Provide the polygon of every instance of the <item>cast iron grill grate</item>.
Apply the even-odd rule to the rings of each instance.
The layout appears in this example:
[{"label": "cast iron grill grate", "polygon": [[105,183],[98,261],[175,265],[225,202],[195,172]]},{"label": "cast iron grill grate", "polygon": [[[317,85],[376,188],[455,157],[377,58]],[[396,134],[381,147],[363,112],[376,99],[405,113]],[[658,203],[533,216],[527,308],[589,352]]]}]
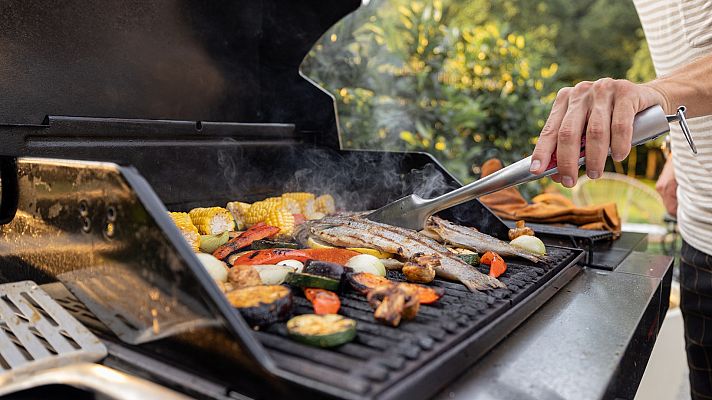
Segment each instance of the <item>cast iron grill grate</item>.
[{"label": "cast iron grill grate", "polygon": [[[390,387],[396,382],[423,367],[444,352],[479,330],[485,328],[514,305],[524,301],[530,294],[570,264],[580,255],[580,251],[566,248],[549,247],[549,260],[535,265],[525,261],[508,261],[508,271],[499,279],[507,285],[507,289],[497,289],[486,293],[473,293],[460,284],[436,279],[433,285],[445,288],[445,295],[436,304],[422,305],[416,319],[400,323],[400,327],[394,328],[378,324],[373,318],[373,311],[363,296],[353,291],[340,295],[342,303],[340,313],[357,321],[357,337],[353,342],[333,349],[320,349],[295,342],[287,338],[286,323],[275,324],[263,331],[255,332],[258,338],[268,349],[271,355],[282,368],[329,384],[360,396],[373,396]],[[313,313],[310,303],[295,290],[295,314]],[[389,271],[389,279],[404,280],[401,272]],[[483,267],[480,272],[488,273]],[[482,353],[487,350],[484,345]]]}]

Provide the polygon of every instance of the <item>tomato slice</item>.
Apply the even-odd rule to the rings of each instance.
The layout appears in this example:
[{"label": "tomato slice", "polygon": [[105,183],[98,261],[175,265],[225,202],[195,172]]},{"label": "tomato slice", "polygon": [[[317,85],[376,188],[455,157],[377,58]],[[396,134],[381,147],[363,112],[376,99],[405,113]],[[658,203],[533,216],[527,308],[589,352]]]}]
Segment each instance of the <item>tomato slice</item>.
[{"label": "tomato slice", "polygon": [[339,298],[335,293],[324,289],[314,288],[307,288],[304,290],[306,298],[312,303],[314,309],[314,313],[319,315],[326,314],[337,314],[341,306]]}]

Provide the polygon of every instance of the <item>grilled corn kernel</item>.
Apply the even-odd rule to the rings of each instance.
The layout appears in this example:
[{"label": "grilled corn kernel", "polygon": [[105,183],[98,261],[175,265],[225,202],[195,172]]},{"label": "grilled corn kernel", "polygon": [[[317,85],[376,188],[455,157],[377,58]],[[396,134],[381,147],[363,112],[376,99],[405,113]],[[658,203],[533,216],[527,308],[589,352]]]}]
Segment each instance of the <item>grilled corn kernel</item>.
[{"label": "grilled corn kernel", "polygon": [[306,203],[310,201],[314,201],[316,196],[312,193],[304,192],[291,192],[282,194],[281,198],[289,198],[295,200],[299,203],[300,209],[300,213],[304,214],[305,212]]},{"label": "grilled corn kernel", "polygon": [[188,213],[180,212],[168,212],[173,221],[180,231],[185,239],[193,250],[196,252],[199,250],[200,240],[200,235],[198,229],[194,225]]},{"label": "grilled corn kernel", "polygon": [[209,208],[198,208],[194,209],[189,212],[190,217],[193,223],[198,229],[200,233],[206,235],[222,233],[223,232],[233,230],[235,226],[233,218],[231,214],[227,209],[220,207],[211,207]]},{"label": "grilled corn kernel", "polygon": [[251,205],[248,203],[246,203],[235,201],[233,202],[228,202],[226,207],[232,215],[235,221],[237,230],[242,230],[246,229],[247,225],[246,219],[248,211]]},{"label": "grilled corn kernel", "polygon": [[275,208],[270,211],[268,215],[264,221],[267,225],[278,227],[280,228],[280,235],[290,235],[294,232],[295,220],[293,214],[287,210],[283,208]]},{"label": "grilled corn kernel", "polygon": [[325,194],[320,196],[315,199],[315,205],[316,211],[325,214],[331,214],[336,212],[335,201],[333,197],[329,194]]},{"label": "grilled corn kernel", "polygon": [[254,203],[253,203],[247,211],[245,217],[245,221],[247,226],[251,226],[260,222],[263,222],[271,210],[275,208],[280,208],[282,204],[281,202],[265,201],[259,201]]},{"label": "grilled corn kernel", "polygon": [[290,198],[283,198],[282,201],[282,208],[286,209],[288,211],[293,214],[297,214],[301,213],[301,207],[298,201],[295,200]]}]

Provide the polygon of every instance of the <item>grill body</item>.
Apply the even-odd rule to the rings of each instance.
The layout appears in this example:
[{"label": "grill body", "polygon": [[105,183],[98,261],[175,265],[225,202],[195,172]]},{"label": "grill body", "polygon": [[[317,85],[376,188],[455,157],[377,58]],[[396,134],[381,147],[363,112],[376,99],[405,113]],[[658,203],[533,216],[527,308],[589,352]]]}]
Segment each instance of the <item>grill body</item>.
[{"label": "grill body", "polygon": [[[358,398],[423,398],[437,391],[516,327],[578,272],[582,250],[552,247],[552,261],[535,267],[514,261],[504,279],[509,289],[474,295],[455,283],[437,281],[447,292],[441,304],[423,307],[417,319],[396,329],[375,325],[364,299],[352,293],[344,295],[344,313],[359,321],[357,341],[332,351],[304,347],[285,338],[282,324],[259,333],[250,329],[215,286],[165,213],[237,200],[252,201],[287,191],[332,192],[343,209],[368,210],[414,192],[428,198],[461,185],[428,154],[340,150],[339,129],[332,97],[299,74],[298,66],[315,41],[328,27],[360,4],[359,0],[321,1],[260,0],[251,2],[166,0],[102,2],[100,7],[73,0],[49,8],[40,0],[9,0],[1,6],[0,30],[5,49],[0,67],[0,118],[2,190],[0,194],[0,280],[7,283],[31,278],[107,342],[113,367],[155,377],[146,360],[169,364],[175,381],[206,380],[254,397],[295,396]],[[477,200],[440,213],[443,217],[504,239],[508,228]],[[216,396],[216,386],[205,385],[190,394],[206,397]],[[308,312],[308,304],[298,298],[297,312]]]}]

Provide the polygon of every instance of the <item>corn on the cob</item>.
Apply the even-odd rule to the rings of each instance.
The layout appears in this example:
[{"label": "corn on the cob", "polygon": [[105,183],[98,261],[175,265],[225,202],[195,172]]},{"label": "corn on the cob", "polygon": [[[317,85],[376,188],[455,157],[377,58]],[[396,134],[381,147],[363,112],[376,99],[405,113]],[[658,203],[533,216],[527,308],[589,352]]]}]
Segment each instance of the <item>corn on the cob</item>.
[{"label": "corn on the cob", "polygon": [[263,201],[259,201],[252,204],[245,214],[245,221],[248,227],[258,223],[264,221],[267,216],[272,209],[281,205],[281,203]]},{"label": "corn on the cob", "polygon": [[314,201],[316,196],[312,193],[304,192],[290,192],[282,194],[281,198],[289,198],[295,200],[299,203],[300,209],[300,213],[305,214],[307,202]]},{"label": "corn on the cob", "polygon": [[297,214],[301,213],[301,207],[298,201],[291,198],[282,198],[282,208],[286,209],[288,211],[293,214]]},{"label": "corn on the cob", "polygon": [[199,252],[200,240],[200,235],[198,229],[194,225],[188,213],[180,212],[168,212],[173,221],[180,231],[187,242],[188,242],[190,246],[195,252]]},{"label": "corn on the cob", "polygon": [[222,233],[223,232],[233,230],[235,225],[232,215],[227,209],[220,207],[211,207],[207,208],[198,208],[194,209],[189,212],[190,217],[193,223],[198,229],[200,233],[205,235]]},{"label": "corn on the cob", "polygon": [[232,215],[235,221],[237,230],[243,230],[247,228],[246,216],[251,205],[249,203],[245,203],[237,201],[232,202],[228,202],[226,207]]},{"label": "corn on the cob", "polygon": [[315,199],[315,205],[316,211],[325,214],[331,214],[336,212],[335,201],[333,197],[329,194],[325,194],[320,196]]},{"label": "corn on the cob", "polygon": [[283,208],[276,207],[270,211],[264,221],[268,225],[281,228],[280,235],[290,235],[294,232],[295,220],[293,214],[289,211]]}]

